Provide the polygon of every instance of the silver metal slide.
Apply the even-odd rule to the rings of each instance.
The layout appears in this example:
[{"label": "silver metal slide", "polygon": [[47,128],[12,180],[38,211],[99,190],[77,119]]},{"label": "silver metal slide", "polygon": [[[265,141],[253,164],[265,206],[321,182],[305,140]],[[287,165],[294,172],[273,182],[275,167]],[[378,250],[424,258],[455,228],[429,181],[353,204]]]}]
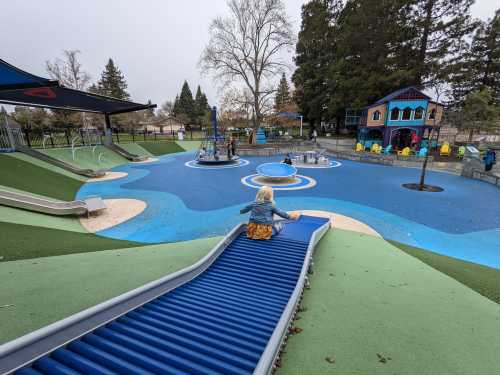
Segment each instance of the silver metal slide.
[{"label": "silver metal slide", "polygon": [[93,197],[83,200],[77,200],[68,202],[64,201],[55,201],[36,197],[21,193],[0,190],[0,204],[2,205],[53,215],[84,215],[100,211],[106,208],[104,201],[99,197]]},{"label": "silver metal slide", "polygon": [[107,145],[104,145],[109,149],[117,153],[128,160],[134,162],[139,162],[144,161],[149,158],[146,156],[133,154],[127,151],[118,145],[114,143],[111,143]]},{"label": "silver metal slide", "polygon": [[41,160],[69,171],[76,174],[91,178],[102,177],[105,175],[105,171],[99,170],[95,171],[91,169],[84,169],[76,167],[66,162],[50,156],[29,147],[17,144],[15,150]]}]

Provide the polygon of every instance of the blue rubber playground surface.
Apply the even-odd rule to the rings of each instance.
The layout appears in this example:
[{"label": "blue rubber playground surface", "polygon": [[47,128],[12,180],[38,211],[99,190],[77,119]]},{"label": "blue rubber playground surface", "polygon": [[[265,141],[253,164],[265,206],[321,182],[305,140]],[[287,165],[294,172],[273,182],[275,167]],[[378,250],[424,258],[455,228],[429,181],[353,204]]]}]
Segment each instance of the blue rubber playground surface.
[{"label": "blue rubber playground surface", "polygon": [[[317,182],[313,187],[301,190],[276,191],[275,198],[278,206],[285,210],[318,210],[331,211],[357,219],[371,226],[385,238],[463,260],[500,269],[500,192],[495,186],[479,181],[464,178],[452,174],[428,171],[426,183],[445,188],[443,193],[425,193],[401,188],[402,183],[418,182],[420,169],[392,167],[343,161],[337,168],[315,169],[298,169],[299,174],[312,178]],[[99,195],[105,198],[132,198],[146,201],[148,206],[144,212],[129,221],[98,233],[102,236],[146,243],[173,242],[224,234],[239,222],[247,220],[247,216],[239,215],[239,209],[254,199],[256,189],[242,184],[241,179],[256,173],[257,166],[263,163],[281,161],[280,157],[244,157],[249,163],[238,168],[210,169],[190,168],[184,164],[194,158],[193,152],[162,156],[157,162],[145,164],[131,164],[112,169],[129,173],[126,178],[116,180],[85,184],[79,191],[77,198],[81,199],[91,195]]]}]

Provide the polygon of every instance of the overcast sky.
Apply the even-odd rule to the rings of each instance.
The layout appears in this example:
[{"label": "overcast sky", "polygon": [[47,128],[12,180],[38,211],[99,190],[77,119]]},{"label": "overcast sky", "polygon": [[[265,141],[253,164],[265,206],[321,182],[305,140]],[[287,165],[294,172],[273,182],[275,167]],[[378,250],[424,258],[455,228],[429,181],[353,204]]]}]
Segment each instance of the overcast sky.
[{"label": "overcast sky", "polygon": [[[1,2],[0,11],[1,58],[14,65],[35,74],[46,76],[45,61],[60,56],[63,49],[79,49],[82,53],[80,58],[84,68],[92,77],[92,82],[98,79],[110,56],[126,77],[129,92],[134,100],[144,102],[150,99],[157,104],[174,99],[186,78],[194,94],[198,83],[207,94],[210,104],[216,104],[218,96],[210,77],[203,77],[197,66],[200,55],[208,40],[208,27],[213,17],[227,13],[226,0],[87,0],[83,1],[57,0],[18,0]],[[485,20],[492,16],[499,4],[497,0],[477,0],[472,9],[473,16]],[[299,31],[301,6],[305,0],[284,0],[295,31]]]}]

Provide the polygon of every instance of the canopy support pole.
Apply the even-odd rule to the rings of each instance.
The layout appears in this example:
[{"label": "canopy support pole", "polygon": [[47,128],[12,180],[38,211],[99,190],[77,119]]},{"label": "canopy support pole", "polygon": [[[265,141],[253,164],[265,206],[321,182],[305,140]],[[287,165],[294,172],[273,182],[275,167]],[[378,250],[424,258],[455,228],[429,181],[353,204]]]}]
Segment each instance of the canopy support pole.
[{"label": "canopy support pole", "polygon": [[105,125],[104,134],[105,132],[104,143],[105,145],[109,145],[113,143],[112,138],[112,133],[111,126],[110,115],[109,114],[105,114]]}]

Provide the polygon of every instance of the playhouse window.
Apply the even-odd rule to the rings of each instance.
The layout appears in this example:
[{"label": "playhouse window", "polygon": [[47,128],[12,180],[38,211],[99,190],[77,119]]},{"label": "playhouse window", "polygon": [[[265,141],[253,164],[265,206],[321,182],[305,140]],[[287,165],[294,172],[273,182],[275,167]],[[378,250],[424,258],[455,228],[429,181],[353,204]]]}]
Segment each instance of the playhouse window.
[{"label": "playhouse window", "polygon": [[415,109],[414,118],[415,120],[422,119],[423,117],[424,109],[421,107],[419,107]]},{"label": "playhouse window", "polygon": [[408,107],[404,109],[403,112],[402,116],[402,120],[410,120],[411,118],[412,109]]},{"label": "playhouse window", "polygon": [[431,119],[435,119],[436,115],[436,110],[435,108],[431,110],[429,114],[429,117],[427,118]]},{"label": "playhouse window", "polygon": [[399,108],[394,108],[391,110],[391,114],[390,119],[393,120],[397,120],[399,119],[399,115],[400,111]]},{"label": "playhouse window", "polygon": [[378,110],[374,112],[372,116],[372,120],[375,121],[381,120],[380,119],[381,115],[380,110],[379,112]]}]

